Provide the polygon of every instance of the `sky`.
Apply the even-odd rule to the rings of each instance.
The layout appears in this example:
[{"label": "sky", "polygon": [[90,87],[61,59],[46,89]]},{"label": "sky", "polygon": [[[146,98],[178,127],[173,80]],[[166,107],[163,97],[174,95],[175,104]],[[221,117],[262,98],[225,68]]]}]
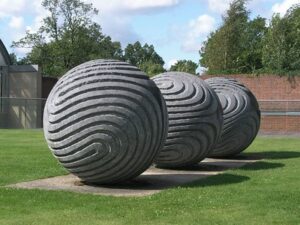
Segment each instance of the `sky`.
[{"label": "sky", "polygon": [[[198,63],[200,58],[199,54],[199,50],[209,34],[220,26],[222,22],[222,17],[228,8],[231,0],[83,0],[86,2],[93,3],[93,6],[99,10],[99,14],[92,19],[101,25],[103,33],[112,37],[113,40],[121,42],[123,48],[129,43],[133,43],[137,41],[144,43],[153,44],[156,50],[163,58],[167,69],[178,60],[183,59],[187,59]],[[12,41],[16,41],[23,37],[26,31],[35,32],[40,27],[42,19],[48,14],[41,5],[42,0],[0,0],[0,37],[10,52],[15,52],[19,58],[23,56],[30,50],[21,48],[15,49],[11,48]],[[247,7],[251,12],[251,19],[259,15],[269,20],[275,12],[283,16],[288,8],[294,4],[300,3],[300,0],[249,0]]]}]

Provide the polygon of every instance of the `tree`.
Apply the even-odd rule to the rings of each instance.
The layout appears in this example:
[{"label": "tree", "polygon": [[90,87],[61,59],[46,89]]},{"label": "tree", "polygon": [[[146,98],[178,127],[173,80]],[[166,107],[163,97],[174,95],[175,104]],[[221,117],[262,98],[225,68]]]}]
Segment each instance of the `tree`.
[{"label": "tree", "polygon": [[240,64],[241,66],[238,72],[245,73],[249,73],[262,69],[263,66],[262,59],[263,39],[267,31],[266,23],[266,19],[261,17],[257,17],[251,21],[249,21],[245,29],[243,37],[244,37],[244,41],[243,39],[244,46],[241,52],[239,57],[240,59]]},{"label": "tree", "polygon": [[26,57],[19,59],[17,57],[15,53],[11,53],[9,54],[12,65],[25,65],[30,63],[28,62]]},{"label": "tree", "polygon": [[143,63],[139,64],[139,68],[150,76],[150,77],[161,73],[164,72],[165,72],[165,70],[161,64],[158,64],[151,61],[147,61],[145,62],[141,62]]},{"label": "tree", "polygon": [[171,66],[170,71],[175,71],[186,72],[192,74],[196,74],[196,70],[198,66],[197,64],[190,60],[180,60],[175,63],[175,64]]},{"label": "tree", "polygon": [[211,33],[207,40],[207,41],[204,42],[202,47],[200,51],[200,65],[207,68],[207,73],[217,73],[221,71],[223,72],[227,69],[226,62],[228,61],[227,57],[227,53],[226,53],[228,48],[224,41],[224,44],[223,41],[225,34],[225,30],[223,29],[219,29],[214,32]]},{"label": "tree", "polygon": [[41,67],[42,73],[51,76],[59,76],[75,66],[89,60],[97,58],[122,58],[122,52],[120,42],[112,42],[111,38],[102,34],[100,25],[90,19],[99,12],[90,4],[85,3],[80,0],[43,0],[42,5],[45,9],[49,11],[49,15],[43,21],[42,25],[36,33],[27,32],[25,37],[13,43],[13,47],[23,47],[32,48],[31,52],[26,57],[27,61],[34,64],[37,64]]},{"label": "tree", "polygon": [[249,17],[249,11],[245,8],[246,0],[234,0],[230,5],[230,7],[223,18],[223,25],[209,36],[208,40],[204,42],[203,47],[200,51],[201,58],[200,63],[202,66],[207,67],[209,71],[234,71],[238,69],[243,66],[240,58],[240,54],[244,49],[244,43],[243,43],[245,31]]},{"label": "tree", "polygon": [[17,65],[18,64],[18,60],[16,54],[14,53],[10,53],[9,55],[11,63],[13,64],[11,65]]},{"label": "tree", "polygon": [[266,35],[264,40],[263,55],[263,64],[268,72],[273,72],[282,74],[285,73],[293,73],[293,71],[298,72],[300,71],[300,4],[292,6],[283,18],[280,17],[279,14],[275,14],[272,19]]},{"label": "tree", "polygon": [[142,46],[140,42],[138,41],[133,44],[128,44],[125,49],[124,52],[124,59],[130,63],[136,66],[149,75],[154,75],[156,74],[164,71],[163,64],[164,66],[164,62],[162,58],[155,50],[153,45],[148,45],[147,43]]},{"label": "tree", "polygon": [[268,31],[264,40],[263,55],[262,57],[264,66],[266,70],[275,71],[283,71],[284,69],[287,65],[287,43],[285,39],[286,39],[286,22],[280,18],[279,14],[275,14],[277,15],[274,15],[271,21]]},{"label": "tree", "polygon": [[208,68],[208,73],[250,73],[262,68],[262,59],[263,39],[266,32],[267,31],[265,19],[261,17],[258,17],[252,20],[249,20],[249,11],[245,8],[246,0],[234,0],[230,5],[230,7],[223,19],[223,25],[209,36],[207,40],[203,44],[200,54],[201,57],[200,62],[201,65]]}]

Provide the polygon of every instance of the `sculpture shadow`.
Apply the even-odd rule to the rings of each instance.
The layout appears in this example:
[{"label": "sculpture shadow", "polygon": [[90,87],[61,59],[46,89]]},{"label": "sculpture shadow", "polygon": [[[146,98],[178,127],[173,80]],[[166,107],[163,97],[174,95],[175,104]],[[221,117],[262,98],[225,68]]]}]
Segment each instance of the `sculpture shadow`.
[{"label": "sculpture shadow", "polygon": [[[213,176],[219,177],[218,173],[231,169],[240,168],[245,165],[245,161],[232,161],[228,162],[228,160],[220,160],[216,161],[205,161],[195,165],[173,169],[159,168],[152,167],[147,173],[141,175],[134,179],[130,181],[120,183],[111,185],[101,185],[90,183],[84,183],[90,186],[107,188],[114,189],[120,189],[143,190],[160,190],[173,187],[180,186],[184,186],[187,184],[195,182],[199,180],[200,183],[205,182],[206,178]],[[219,184],[219,185],[223,184],[236,183],[245,181],[250,178],[244,176],[240,176],[229,174],[223,175],[222,173],[222,178],[215,185]],[[251,161],[248,157],[247,162]],[[230,178],[228,180],[225,178]],[[262,168],[263,166],[258,167]],[[267,167],[266,165],[263,167]]]},{"label": "sculpture shadow", "polygon": [[208,177],[208,178],[204,180],[200,180],[187,184],[183,185],[183,187],[195,188],[202,187],[218,186],[223,185],[227,185],[241,183],[249,180],[251,179],[247,176],[236,175],[225,173],[223,174],[219,174],[214,176]]},{"label": "sculpture shadow", "polygon": [[261,161],[251,164],[249,164],[239,168],[239,169],[244,170],[254,170],[252,171],[259,170],[264,170],[280,168],[285,166],[285,164],[281,163],[276,163],[270,162]]},{"label": "sculpture shadow", "polygon": [[[262,159],[280,159],[300,157],[300,153],[296,152],[284,152],[268,151],[270,152],[248,153],[243,153],[234,157],[227,158],[223,160],[219,158],[216,162],[206,161],[200,163],[192,166],[170,169],[153,168],[154,173],[147,174],[143,174],[130,181],[120,183],[111,185],[107,185],[90,183],[82,183],[94,187],[99,187],[112,189],[149,190],[161,190],[173,187],[202,187],[240,183],[249,180],[250,178],[246,176],[236,175],[225,173],[214,175],[217,173],[231,169],[250,170],[254,171],[281,168],[285,166],[283,163],[279,163],[262,161],[256,161]],[[246,159],[249,164],[244,164]],[[228,159],[234,160],[228,163]]]},{"label": "sculpture shadow", "polygon": [[206,160],[202,161],[198,164],[196,164],[188,166],[173,168],[169,168],[159,167],[157,168],[166,169],[172,171],[201,171],[205,172],[214,171],[218,172],[219,171],[224,171],[229,169],[240,168],[248,164],[250,165],[258,161],[259,160],[263,159],[261,155],[253,154],[249,153],[251,154],[240,154],[233,157],[227,158],[212,158],[212,160]]},{"label": "sculpture shadow", "polygon": [[[157,167],[158,169],[162,169],[170,171],[198,171],[207,172],[211,172],[215,171],[216,172],[223,171],[231,168],[224,166],[222,166],[222,163],[217,164],[208,162],[199,162],[201,163],[197,164],[186,166],[174,168],[171,168]],[[231,167],[233,168],[236,167],[235,165]]]},{"label": "sculpture shadow", "polygon": [[[204,180],[200,180],[187,184],[183,185],[186,187],[203,187],[221,185],[225,185],[229,184],[240,183],[246,181],[250,179],[248,176],[235,175],[227,173],[222,173],[224,174],[220,174],[213,176],[211,176]],[[280,163],[275,163],[269,162],[260,161],[253,163],[244,165],[244,166],[235,169],[253,171],[259,170],[263,170],[281,168],[285,166],[284,164]]]},{"label": "sculpture shadow", "polygon": [[95,187],[99,187],[113,189],[119,189],[142,190],[160,190],[164,189],[183,185],[187,183],[188,183],[208,177],[207,175],[199,174],[195,174],[187,172],[179,172],[181,173],[161,174],[143,174],[132,180],[124,182],[113,184],[98,184],[94,183],[82,182],[83,184]]},{"label": "sculpture shadow", "polygon": [[113,189],[120,189],[141,190],[161,190],[174,187],[185,187],[208,186],[223,185],[243,182],[250,179],[249,177],[237,175],[229,174],[220,174],[212,176],[196,174],[184,173],[179,174],[160,174],[146,175],[142,175],[135,179],[131,181],[126,182],[113,185],[100,185],[88,183],[84,183],[90,186],[106,188]]},{"label": "sculpture shadow", "polygon": [[262,159],[274,159],[274,160],[278,159],[282,159],[299,158],[300,156],[300,151],[265,151],[261,152],[257,152],[255,153],[249,152],[251,153],[244,152],[234,156],[222,157],[214,157],[217,159],[229,159],[238,160],[251,159],[255,160]]},{"label": "sculpture shadow", "polygon": [[278,168],[283,167],[286,165],[282,163],[277,163],[262,161],[258,161],[256,162],[255,162],[247,164],[240,166],[234,166],[240,164],[237,162],[233,162],[230,164],[234,164],[233,166],[229,167],[222,166],[222,162],[220,163],[221,165],[212,165],[208,163],[204,162],[200,163],[200,164],[187,167],[178,168],[177,170],[190,171],[224,171],[230,169],[252,170],[259,170],[274,169]]},{"label": "sculpture shadow", "polygon": [[263,151],[265,152],[251,153],[244,153],[240,155],[243,157],[257,157],[263,159],[274,159],[272,160],[283,159],[300,158],[300,150],[299,152],[293,151]]}]

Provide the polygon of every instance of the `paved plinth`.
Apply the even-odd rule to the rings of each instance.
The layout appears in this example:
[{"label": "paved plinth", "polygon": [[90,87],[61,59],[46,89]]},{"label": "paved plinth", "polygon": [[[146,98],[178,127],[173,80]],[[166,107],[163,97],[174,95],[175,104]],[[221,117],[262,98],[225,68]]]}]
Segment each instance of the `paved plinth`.
[{"label": "paved plinth", "polygon": [[222,173],[228,169],[241,167],[246,164],[255,162],[259,160],[258,158],[252,155],[248,157],[241,155],[240,157],[233,159],[206,159],[199,164],[192,167],[174,170],[164,169],[160,169],[152,167],[131,182],[127,182],[120,185],[106,186],[87,185],[87,184],[81,182],[80,179],[72,175],[61,176],[50,178],[42,179],[10,185],[7,187],[30,189],[57,190],[69,191],[100,195],[123,196],[143,196],[155,194],[165,189],[178,186],[189,183],[214,175]]}]

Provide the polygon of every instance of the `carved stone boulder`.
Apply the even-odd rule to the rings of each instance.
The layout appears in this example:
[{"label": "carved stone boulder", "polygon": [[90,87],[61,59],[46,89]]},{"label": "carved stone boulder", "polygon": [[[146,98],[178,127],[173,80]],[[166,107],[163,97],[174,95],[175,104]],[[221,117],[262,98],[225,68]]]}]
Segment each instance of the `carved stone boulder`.
[{"label": "carved stone boulder", "polygon": [[235,155],[246,149],[252,142],[255,138],[258,132],[260,124],[260,112],[258,103],[255,97],[249,89],[234,79],[222,78],[211,78],[205,80],[216,92],[222,105],[224,122],[221,136],[216,146],[210,154],[211,157],[227,157]]},{"label": "carved stone boulder", "polygon": [[51,92],[47,101],[44,112],[44,132],[46,140],[53,154],[68,171],[76,175],[84,181],[93,183],[106,184],[118,183],[136,177],[150,166],[164,144],[167,132],[167,115],[165,103],[159,90],[153,81],[137,68],[127,63],[114,60],[94,60],[82,64],[69,71],[60,79]]},{"label": "carved stone boulder", "polygon": [[220,135],[223,120],[222,115],[222,109],[216,94],[210,86],[198,77],[187,73],[179,72],[168,72],[155,76],[153,79],[161,91],[166,103],[169,117],[169,128],[166,142],[161,152],[155,161],[158,167],[172,168],[188,166],[198,163],[208,155],[214,146]]}]

